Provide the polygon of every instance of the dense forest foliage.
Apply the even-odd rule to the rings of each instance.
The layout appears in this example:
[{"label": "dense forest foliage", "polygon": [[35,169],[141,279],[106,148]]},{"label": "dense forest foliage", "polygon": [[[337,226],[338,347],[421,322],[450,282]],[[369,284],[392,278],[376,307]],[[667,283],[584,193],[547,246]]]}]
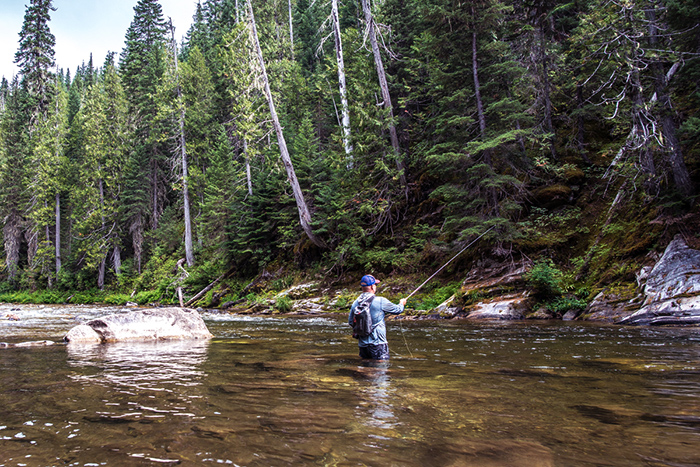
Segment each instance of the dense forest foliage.
[{"label": "dense forest foliage", "polygon": [[264,272],[278,278],[309,274],[342,281],[359,272],[419,276],[433,270],[485,230],[494,227],[452,270],[462,270],[475,264],[547,264],[570,275],[570,280],[591,288],[629,280],[647,255],[676,232],[696,239],[698,222],[695,201],[700,165],[700,6],[694,0],[580,0],[571,2],[492,0],[202,0],[181,44],[157,0],[138,0],[122,51],[110,54],[98,65],[91,58],[73,71],[56,69],[50,24],[51,0],[30,0],[19,36],[18,75],[0,84],[0,218],[2,222],[0,290],[101,290],[141,294],[144,301],[173,301],[176,283],[190,296],[219,276],[246,282]]}]

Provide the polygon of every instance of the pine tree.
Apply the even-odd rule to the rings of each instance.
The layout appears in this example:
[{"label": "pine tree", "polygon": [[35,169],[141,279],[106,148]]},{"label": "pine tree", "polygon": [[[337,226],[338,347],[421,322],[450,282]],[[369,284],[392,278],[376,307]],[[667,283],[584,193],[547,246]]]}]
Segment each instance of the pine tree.
[{"label": "pine tree", "polygon": [[8,282],[15,283],[19,277],[20,265],[20,253],[22,242],[22,234],[25,226],[24,209],[27,203],[27,193],[26,188],[28,183],[27,162],[29,152],[27,148],[28,137],[26,129],[29,125],[29,116],[24,110],[27,98],[26,91],[21,89],[17,75],[10,84],[8,88],[4,111],[0,117],[0,217],[4,220],[3,231],[3,237],[5,260]]},{"label": "pine tree", "polygon": [[34,125],[38,124],[37,119],[45,117],[48,111],[52,94],[54,58],[55,37],[50,31],[48,24],[50,20],[50,12],[54,10],[52,6],[52,0],[31,0],[25,13],[23,25],[20,32],[19,49],[15,55],[15,62],[18,66],[23,85],[26,89],[30,100],[28,104],[31,110],[31,121]]},{"label": "pine tree", "polygon": [[26,191],[29,181],[37,179],[37,172],[32,170],[32,165],[26,163],[37,148],[42,144],[40,130],[45,128],[55,92],[53,75],[55,39],[49,28],[50,13],[53,9],[51,0],[32,0],[27,7],[22,28],[20,32],[19,48],[15,55],[15,63],[19,66],[20,85],[23,92],[15,91],[16,98],[9,110],[7,139],[5,144],[6,154],[3,189],[3,200],[6,204],[5,224],[4,229],[8,271],[11,281],[17,277],[22,232],[28,245],[27,250],[28,261],[31,267],[39,246],[38,239],[38,225],[32,217],[26,218],[25,213],[33,208]]},{"label": "pine tree", "polygon": [[80,182],[72,192],[73,215],[76,223],[75,228],[79,238],[76,248],[78,266],[88,270],[97,270],[97,287],[105,287],[106,266],[111,252],[114,273],[119,276],[121,265],[121,240],[125,215],[121,209],[124,186],[124,166],[127,160],[130,142],[127,97],[115,68],[110,64],[105,69],[102,79],[88,89],[84,104],[76,119],[76,125],[80,126],[83,144],[79,159],[76,163]]},{"label": "pine tree", "polygon": [[145,234],[148,228],[156,229],[161,214],[165,207],[167,171],[166,166],[166,156],[168,149],[164,145],[158,121],[158,87],[165,71],[165,25],[162,15],[162,9],[157,0],[140,0],[134,8],[134,18],[126,34],[126,46],[121,55],[120,70],[124,87],[129,103],[129,112],[133,117],[135,128],[133,149],[126,167],[125,191],[122,208],[128,215],[128,230],[132,236],[132,243],[136,258],[137,271],[141,272],[143,261]]},{"label": "pine tree", "polygon": [[[66,172],[69,168],[66,153],[68,127],[68,98],[67,91],[56,78],[56,96],[46,118],[37,129],[33,136],[33,152],[30,158],[30,164],[33,169],[29,186],[31,195],[28,212],[28,217],[33,227],[31,246],[36,242],[36,249],[30,248],[32,255],[29,266],[47,279],[50,288],[61,269],[61,194],[66,188]],[[49,228],[53,227],[53,235]],[[55,263],[55,270],[51,267]]]}]

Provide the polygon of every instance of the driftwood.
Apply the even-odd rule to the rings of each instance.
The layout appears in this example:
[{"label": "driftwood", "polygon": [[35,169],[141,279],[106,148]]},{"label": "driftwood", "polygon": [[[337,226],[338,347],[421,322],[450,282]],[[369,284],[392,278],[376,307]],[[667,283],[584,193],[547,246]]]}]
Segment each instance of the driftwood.
[{"label": "driftwood", "polygon": [[234,269],[230,269],[220,276],[189,300],[185,304],[186,308],[190,306],[194,303],[199,300],[208,292],[222,280],[232,273]]}]

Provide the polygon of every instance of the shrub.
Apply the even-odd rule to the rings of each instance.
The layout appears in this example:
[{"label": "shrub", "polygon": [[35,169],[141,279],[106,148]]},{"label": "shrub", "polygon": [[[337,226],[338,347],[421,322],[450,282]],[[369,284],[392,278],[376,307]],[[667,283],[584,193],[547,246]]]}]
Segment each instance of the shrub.
[{"label": "shrub", "polygon": [[528,286],[534,290],[535,295],[541,298],[552,298],[562,295],[562,284],[563,274],[560,270],[556,268],[552,260],[537,261],[531,270],[523,276]]},{"label": "shrub", "polygon": [[574,310],[584,310],[587,305],[587,301],[583,299],[573,297],[563,296],[555,299],[545,304],[545,306],[548,310],[557,315],[562,315],[569,311]]},{"label": "shrub", "polygon": [[289,297],[285,296],[279,296],[275,301],[274,308],[278,311],[282,313],[289,313],[292,309],[292,301]]}]

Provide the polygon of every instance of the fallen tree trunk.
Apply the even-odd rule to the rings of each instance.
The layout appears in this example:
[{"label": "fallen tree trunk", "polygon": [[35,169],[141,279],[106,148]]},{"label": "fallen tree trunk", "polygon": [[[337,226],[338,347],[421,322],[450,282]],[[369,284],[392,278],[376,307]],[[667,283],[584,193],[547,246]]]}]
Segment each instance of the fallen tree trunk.
[{"label": "fallen tree trunk", "polygon": [[185,304],[186,308],[190,306],[194,303],[199,300],[208,292],[222,280],[228,276],[233,272],[233,269],[229,269],[228,271],[220,276],[189,300]]}]

